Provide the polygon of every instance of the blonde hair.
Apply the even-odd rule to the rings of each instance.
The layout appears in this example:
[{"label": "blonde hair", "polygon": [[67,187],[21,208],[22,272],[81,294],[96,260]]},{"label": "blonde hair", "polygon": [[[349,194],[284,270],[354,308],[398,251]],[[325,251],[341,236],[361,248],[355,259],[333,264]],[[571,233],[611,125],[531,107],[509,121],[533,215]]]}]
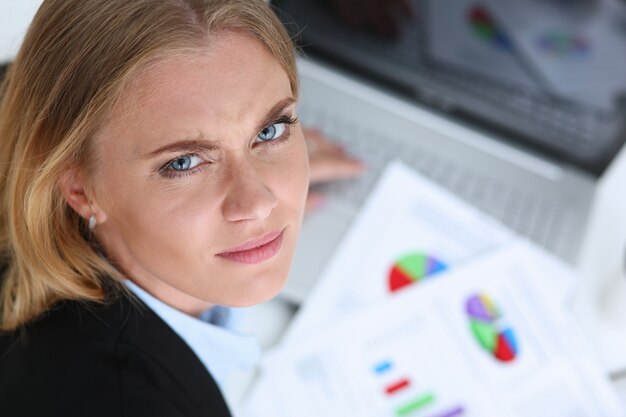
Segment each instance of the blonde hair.
[{"label": "blonde hair", "polygon": [[11,331],[39,316],[61,299],[102,301],[110,288],[119,288],[119,277],[113,267],[100,256],[86,237],[84,221],[65,202],[58,185],[60,176],[70,169],[88,167],[90,159],[89,140],[123,91],[124,86],[138,69],[166,55],[210,46],[210,35],[223,30],[243,30],[256,38],[267,48],[289,77],[293,94],[297,97],[298,87],[293,44],[281,23],[262,0],[46,0],[36,14],[14,63],[10,67],[0,93],[3,97],[0,110],[0,263],[4,268],[0,281],[0,330]]}]

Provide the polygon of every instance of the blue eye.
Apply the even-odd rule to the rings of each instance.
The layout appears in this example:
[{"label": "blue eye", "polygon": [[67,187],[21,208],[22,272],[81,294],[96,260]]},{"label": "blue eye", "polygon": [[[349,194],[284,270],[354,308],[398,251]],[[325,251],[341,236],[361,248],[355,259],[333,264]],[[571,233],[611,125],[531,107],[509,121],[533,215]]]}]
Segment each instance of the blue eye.
[{"label": "blue eye", "polygon": [[195,167],[202,163],[202,159],[197,156],[193,155],[183,155],[170,162],[169,166],[170,166],[172,170],[180,172],[181,171],[186,171]]},{"label": "blue eye", "polygon": [[286,130],[285,123],[276,123],[261,130],[257,136],[261,141],[265,142],[274,140],[282,136]]}]

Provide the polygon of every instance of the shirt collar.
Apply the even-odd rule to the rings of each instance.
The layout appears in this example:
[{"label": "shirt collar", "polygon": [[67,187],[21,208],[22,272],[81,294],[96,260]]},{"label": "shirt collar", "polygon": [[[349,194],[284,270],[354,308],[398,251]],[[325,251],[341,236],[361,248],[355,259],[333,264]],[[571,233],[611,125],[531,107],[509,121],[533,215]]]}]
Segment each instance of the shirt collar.
[{"label": "shirt collar", "polygon": [[[220,321],[211,319],[206,321],[190,316],[179,311],[157,299],[129,280],[125,280],[126,284],[130,289],[134,293],[182,338],[201,361],[219,385],[223,383],[230,372],[237,370],[250,370],[259,362],[261,355],[261,350],[257,339],[252,336],[238,333],[212,323]],[[221,306],[214,310],[220,315],[227,313],[227,308]],[[216,315],[204,313],[201,317],[208,318]]]}]

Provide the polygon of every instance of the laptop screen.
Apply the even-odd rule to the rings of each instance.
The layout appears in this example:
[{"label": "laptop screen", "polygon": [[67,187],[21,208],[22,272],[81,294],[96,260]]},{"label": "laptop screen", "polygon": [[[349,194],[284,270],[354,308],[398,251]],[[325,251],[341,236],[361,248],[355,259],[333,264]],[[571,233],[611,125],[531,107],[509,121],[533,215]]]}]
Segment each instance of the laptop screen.
[{"label": "laptop screen", "polygon": [[274,4],[287,27],[308,55],[318,57],[394,90],[424,105],[483,130],[493,131],[502,137],[599,176],[625,141],[626,99],[626,2],[613,0],[275,0]]}]

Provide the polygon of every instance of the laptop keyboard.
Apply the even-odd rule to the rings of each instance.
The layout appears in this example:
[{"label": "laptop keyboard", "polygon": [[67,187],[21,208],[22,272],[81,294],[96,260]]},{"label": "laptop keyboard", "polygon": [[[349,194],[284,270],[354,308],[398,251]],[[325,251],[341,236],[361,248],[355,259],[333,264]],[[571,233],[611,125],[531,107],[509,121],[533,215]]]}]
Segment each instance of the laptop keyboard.
[{"label": "laptop keyboard", "polygon": [[416,146],[410,147],[384,133],[362,127],[326,113],[322,110],[302,106],[299,110],[300,118],[304,123],[320,129],[324,134],[346,147],[349,153],[365,162],[368,168],[365,174],[360,178],[336,182],[316,187],[355,210],[361,207],[385,166],[394,159],[399,159],[453,194],[495,218],[510,228],[523,235],[556,254],[563,254],[567,252],[565,232],[572,218],[564,207],[555,200],[551,201],[522,189],[513,189],[511,185],[500,182],[494,177],[482,175]]}]

